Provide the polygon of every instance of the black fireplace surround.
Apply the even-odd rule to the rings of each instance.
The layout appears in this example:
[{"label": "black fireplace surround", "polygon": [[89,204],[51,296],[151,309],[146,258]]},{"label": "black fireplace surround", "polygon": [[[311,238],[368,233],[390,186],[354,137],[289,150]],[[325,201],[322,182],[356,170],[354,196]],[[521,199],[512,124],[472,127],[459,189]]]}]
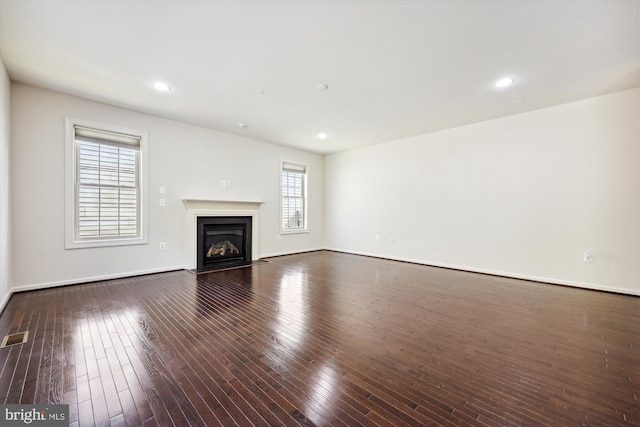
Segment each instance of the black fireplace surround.
[{"label": "black fireplace surround", "polygon": [[197,266],[196,271],[208,271],[250,264],[252,259],[252,216],[208,216],[197,218]]}]

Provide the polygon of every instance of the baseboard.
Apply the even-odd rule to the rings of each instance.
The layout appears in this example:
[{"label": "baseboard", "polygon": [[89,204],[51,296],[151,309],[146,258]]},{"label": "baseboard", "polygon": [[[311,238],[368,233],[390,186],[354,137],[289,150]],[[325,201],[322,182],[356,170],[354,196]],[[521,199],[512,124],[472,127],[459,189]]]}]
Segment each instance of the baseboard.
[{"label": "baseboard", "polygon": [[5,297],[0,302],[0,316],[2,315],[13,293],[12,290],[9,290],[9,291]]},{"label": "baseboard", "polygon": [[451,264],[432,262],[416,259],[400,257],[384,256],[377,254],[333,248],[326,248],[326,250],[337,252],[398,261],[423,265],[469,272],[496,276],[538,282],[548,284],[566,286],[585,289],[616,293],[636,296],[640,296],[640,291],[624,288],[604,286],[600,285],[580,282],[569,281],[546,277],[526,275],[515,273],[469,267]]},{"label": "baseboard", "polygon": [[13,293],[37,290],[55,287],[82,284],[94,282],[138,276],[150,274],[160,273],[178,270],[182,270],[186,268],[183,264],[178,266],[168,267],[123,273],[112,274],[108,275],[87,277],[62,281],[60,281],[20,286],[13,287],[10,291],[11,295]]},{"label": "baseboard", "polygon": [[291,251],[277,252],[265,254],[260,254],[260,259],[267,258],[283,256],[288,255],[292,255],[304,253],[320,251],[325,250],[325,248],[312,248],[310,249],[297,250]]}]

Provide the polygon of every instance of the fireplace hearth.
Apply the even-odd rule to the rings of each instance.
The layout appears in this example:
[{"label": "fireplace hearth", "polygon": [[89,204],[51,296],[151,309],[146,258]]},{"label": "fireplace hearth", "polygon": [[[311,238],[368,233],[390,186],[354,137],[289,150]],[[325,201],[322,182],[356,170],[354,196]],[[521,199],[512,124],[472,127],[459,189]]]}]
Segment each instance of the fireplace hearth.
[{"label": "fireplace hearth", "polygon": [[197,218],[197,272],[209,271],[251,264],[252,244],[252,216],[202,216]]}]

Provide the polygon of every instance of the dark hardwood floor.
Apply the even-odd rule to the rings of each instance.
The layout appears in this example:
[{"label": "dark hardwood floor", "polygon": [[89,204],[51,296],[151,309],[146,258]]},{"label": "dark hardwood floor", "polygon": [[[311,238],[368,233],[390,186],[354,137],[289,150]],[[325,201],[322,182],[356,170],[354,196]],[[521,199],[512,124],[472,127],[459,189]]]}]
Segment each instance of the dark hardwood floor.
[{"label": "dark hardwood floor", "polygon": [[640,298],[463,272],[331,252],[315,252],[275,258],[246,268],[199,275],[181,271],[15,294],[0,318],[0,335],[29,330],[29,342],[0,350],[0,398],[6,403],[69,403],[71,425],[248,426],[376,425],[603,426],[640,425]]}]

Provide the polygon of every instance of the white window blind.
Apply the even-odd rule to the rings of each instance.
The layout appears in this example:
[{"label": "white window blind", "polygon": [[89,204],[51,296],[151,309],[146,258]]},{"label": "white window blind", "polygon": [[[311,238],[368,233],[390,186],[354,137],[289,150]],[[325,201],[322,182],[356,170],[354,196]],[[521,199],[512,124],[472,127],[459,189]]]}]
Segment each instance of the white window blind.
[{"label": "white window blind", "polygon": [[306,230],[306,166],[283,162],[281,175],[282,185],[281,191],[282,195],[281,208],[281,227],[283,231],[292,230]]},{"label": "white window blind", "polygon": [[79,241],[84,240],[92,240],[140,237],[140,137],[88,128],[75,125],[74,136],[76,154],[75,191],[75,239]]}]

